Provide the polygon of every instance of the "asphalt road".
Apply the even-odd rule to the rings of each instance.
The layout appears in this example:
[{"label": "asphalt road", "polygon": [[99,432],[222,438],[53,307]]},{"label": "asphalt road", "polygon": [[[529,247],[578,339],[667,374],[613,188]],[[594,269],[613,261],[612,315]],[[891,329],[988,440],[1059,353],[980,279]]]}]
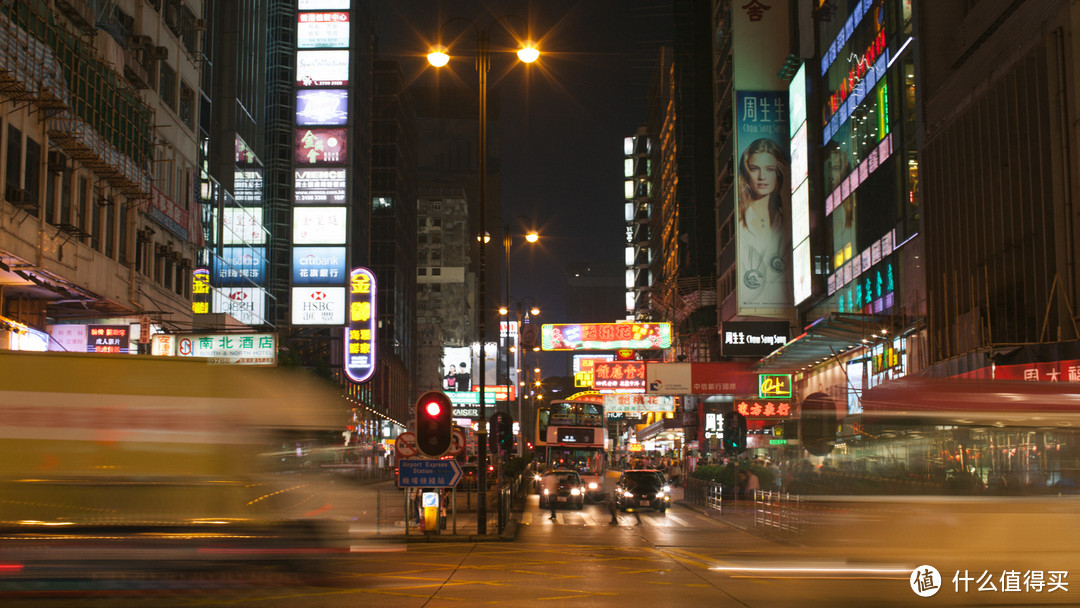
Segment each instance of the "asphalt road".
[{"label": "asphalt road", "polygon": [[[0,597],[0,605],[45,607],[244,606],[295,608],[377,605],[381,608],[496,605],[501,606],[707,606],[712,607],[974,605],[1080,605],[1080,589],[1004,592],[978,591],[974,580],[967,591],[953,589],[952,570],[942,573],[939,592],[930,598],[917,597],[908,580],[920,556],[893,551],[888,545],[802,542],[772,539],[739,527],[748,521],[735,515],[715,517],[679,503],[665,513],[620,513],[614,525],[605,505],[588,505],[582,510],[559,510],[555,520],[538,508],[536,495],[529,497],[513,542],[357,542],[354,553],[335,561],[316,585],[269,580],[245,588],[174,591],[162,593],[112,593],[102,596]],[[962,556],[970,561],[973,578],[984,570],[977,556]],[[996,563],[994,575],[1004,574],[1009,564]],[[1054,568],[1053,558],[1044,558],[1047,570]]]}]

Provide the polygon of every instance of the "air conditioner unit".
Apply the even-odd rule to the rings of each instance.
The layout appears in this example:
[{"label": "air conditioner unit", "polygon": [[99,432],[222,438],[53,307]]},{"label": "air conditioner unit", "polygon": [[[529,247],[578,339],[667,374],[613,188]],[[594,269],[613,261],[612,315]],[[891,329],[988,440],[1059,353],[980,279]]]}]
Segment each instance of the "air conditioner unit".
[{"label": "air conditioner unit", "polygon": [[164,60],[168,58],[168,48],[163,46],[155,46],[150,49],[149,53],[151,58],[157,60]]},{"label": "air conditioner unit", "polygon": [[141,48],[150,45],[152,41],[151,37],[144,35],[134,35],[129,38],[129,48]]},{"label": "air conditioner unit", "polygon": [[207,24],[205,19],[193,19],[191,28],[196,31],[205,31],[207,28]]},{"label": "air conditioner unit", "polygon": [[13,205],[24,208],[37,206],[37,202],[33,200],[30,192],[24,189],[12,187],[7,187],[5,194],[5,199]]}]

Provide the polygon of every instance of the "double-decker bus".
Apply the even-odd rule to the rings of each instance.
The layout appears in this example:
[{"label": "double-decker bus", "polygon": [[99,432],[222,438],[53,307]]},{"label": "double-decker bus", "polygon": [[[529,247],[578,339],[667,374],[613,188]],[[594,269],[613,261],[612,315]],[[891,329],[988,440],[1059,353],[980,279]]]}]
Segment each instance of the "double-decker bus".
[{"label": "double-decker bus", "polygon": [[603,495],[606,464],[606,431],[603,407],[603,396],[593,391],[577,393],[566,399],[553,401],[549,404],[537,407],[536,454],[542,469],[571,469],[577,471],[587,486],[589,497],[597,499]]}]

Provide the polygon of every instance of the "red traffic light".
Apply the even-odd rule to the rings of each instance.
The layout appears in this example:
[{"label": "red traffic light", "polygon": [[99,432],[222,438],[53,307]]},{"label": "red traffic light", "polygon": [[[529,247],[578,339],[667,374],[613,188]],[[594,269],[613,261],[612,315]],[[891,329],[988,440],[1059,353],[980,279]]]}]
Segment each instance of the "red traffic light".
[{"label": "red traffic light", "polygon": [[437,402],[433,401],[428,403],[425,407],[426,411],[429,416],[436,417],[440,416],[441,410],[441,405]]}]

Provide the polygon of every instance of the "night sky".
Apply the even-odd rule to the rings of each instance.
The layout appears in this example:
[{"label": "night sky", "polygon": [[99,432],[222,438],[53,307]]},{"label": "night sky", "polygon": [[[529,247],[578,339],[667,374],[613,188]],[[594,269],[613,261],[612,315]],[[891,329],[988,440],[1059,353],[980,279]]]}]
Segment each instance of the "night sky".
[{"label": "night sky", "polygon": [[[660,45],[670,44],[670,5],[662,0],[556,0],[483,2],[468,0],[403,0],[380,3],[377,16],[378,56],[401,61],[406,78],[422,79],[428,47],[438,39],[439,27],[453,17],[466,17],[483,29],[503,15],[514,15],[528,22],[532,39],[539,41],[540,61],[526,67],[512,55],[513,38],[496,24],[491,31],[491,69],[489,73],[489,95],[498,90],[501,109],[498,125],[502,152],[502,217],[510,221],[520,215],[535,221],[542,234],[541,246],[529,252],[519,239],[511,251],[511,299],[535,298],[544,310],[542,322],[574,322],[565,318],[564,272],[568,262],[598,261],[623,263],[623,137],[632,134],[646,119],[646,95]],[[475,89],[478,78],[471,59],[464,58],[453,65],[462,82]],[[544,376],[560,373],[563,357],[544,359]],[[476,35],[463,36],[461,49],[471,54]],[[452,35],[465,30],[449,25],[444,31]],[[505,21],[520,30],[520,22],[512,18]],[[489,255],[503,255],[500,247],[489,250]]]}]

